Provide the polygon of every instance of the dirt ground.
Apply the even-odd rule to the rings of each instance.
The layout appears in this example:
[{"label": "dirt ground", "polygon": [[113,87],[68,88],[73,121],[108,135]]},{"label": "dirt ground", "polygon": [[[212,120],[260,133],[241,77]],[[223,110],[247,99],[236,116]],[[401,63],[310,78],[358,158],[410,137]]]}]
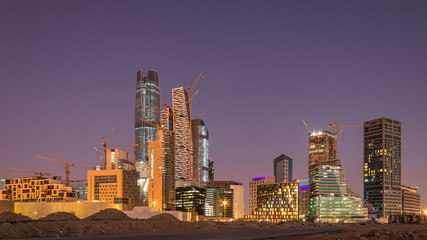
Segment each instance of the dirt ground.
[{"label": "dirt ground", "polygon": [[[166,213],[158,215],[146,220],[132,220],[123,213],[115,209],[106,209],[85,219],[79,219],[71,213],[60,212],[51,214],[42,219],[36,220],[32,220],[27,217],[9,212],[0,213],[0,239],[58,237],[74,237],[85,236],[127,234],[161,233],[174,232],[212,232],[245,229],[305,228],[310,227],[329,227],[337,225],[327,223],[323,224],[310,223],[298,221],[293,221],[280,224],[236,221],[232,222],[213,222],[209,221],[189,222],[182,222],[171,215]],[[347,228],[341,232],[321,234],[304,238],[309,240],[320,239],[331,239],[335,240],[342,239],[427,239],[427,225],[403,224],[378,224],[370,222],[366,225],[356,224],[339,225]]]}]

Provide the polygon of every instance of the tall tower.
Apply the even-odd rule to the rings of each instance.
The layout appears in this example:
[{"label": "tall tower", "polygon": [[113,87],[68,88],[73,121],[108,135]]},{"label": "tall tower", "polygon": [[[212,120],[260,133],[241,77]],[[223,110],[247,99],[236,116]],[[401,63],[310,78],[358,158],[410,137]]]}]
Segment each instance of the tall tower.
[{"label": "tall tower", "polygon": [[144,123],[140,118],[153,123],[155,125],[160,124],[160,91],[159,86],[158,73],[152,70],[148,70],[146,76],[143,76],[142,69],[137,72],[136,96],[135,111],[135,133],[136,151],[136,155],[137,171],[140,172],[141,178],[148,178],[148,140],[156,141],[156,128],[150,124]]},{"label": "tall tower", "polygon": [[282,182],[285,181],[292,181],[293,161],[293,159],[287,155],[283,153],[274,159],[274,174],[276,183]]},{"label": "tall tower", "polygon": [[175,156],[176,180],[192,180],[193,176],[192,161],[191,137],[190,124],[190,116],[189,107],[188,94],[184,88],[181,87],[172,89],[172,93],[173,111],[175,115],[174,127],[175,135],[175,150],[176,148]]},{"label": "tall tower", "polygon": [[193,178],[200,183],[201,186],[204,186],[209,179],[209,133],[207,128],[203,120],[199,119],[192,119],[192,139],[193,147],[192,145],[193,151]]},{"label": "tall tower", "polygon": [[378,217],[387,217],[390,215],[400,215],[402,210],[401,177],[401,122],[386,118],[381,118],[364,122],[364,196],[365,200],[372,204],[377,211]]},{"label": "tall tower", "polygon": [[163,137],[163,160],[162,164],[163,174],[163,210],[175,210],[175,154],[175,135],[173,127],[174,117],[172,109],[170,107],[166,107],[162,112],[162,125],[164,130]]}]

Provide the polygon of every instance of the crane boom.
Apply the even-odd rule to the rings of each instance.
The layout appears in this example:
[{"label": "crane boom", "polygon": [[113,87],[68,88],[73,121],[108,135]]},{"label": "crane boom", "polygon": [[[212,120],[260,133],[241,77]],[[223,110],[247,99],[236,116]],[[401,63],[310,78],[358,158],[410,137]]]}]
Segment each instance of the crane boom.
[{"label": "crane boom", "polygon": [[305,126],[309,133],[311,132],[309,128],[304,120],[302,120],[302,122]]},{"label": "crane boom", "polygon": [[39,175],[41,177],[45,175],[48,176],[52,175],[49,173],[38,172],[25,169],[16,168],[12,167],[9,167],[9,169],[16,170],[16,171],[20,171],[32,173],[36,175]]}]

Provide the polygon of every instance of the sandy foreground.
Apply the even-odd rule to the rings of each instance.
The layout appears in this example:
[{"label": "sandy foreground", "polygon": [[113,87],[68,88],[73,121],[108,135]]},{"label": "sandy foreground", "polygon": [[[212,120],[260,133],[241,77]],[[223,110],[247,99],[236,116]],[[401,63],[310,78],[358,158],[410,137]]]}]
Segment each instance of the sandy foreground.
[{"label": "sandy foreground", "polygon": [[44,218],[37,220],[32,220],[25,216],[9,212],[0,213],[0,239],[28,238],[67,237],[110,235],[144,234],[178,232],[208,232],[229,231],[247,229],[273,229],[296,228],[319,228],[340,226],[345,227],[344,231],[306,236],[301,236],[301,239],[427,239],[427,225],[403,224],[378,224],[371,222],[363,225],[359,224],[336,225],[334,224],[320,224],[297,221],[288,222],[281,224],[236,221],[232,222],[220,222],[220,223],[208,221],[190,222],[183,222],[168,214],[161,214],[146,220],[132,220],[123,213],[115,209],[106,209],[85,219],[80,219],[70,213],[57,213],[51,214]]}]

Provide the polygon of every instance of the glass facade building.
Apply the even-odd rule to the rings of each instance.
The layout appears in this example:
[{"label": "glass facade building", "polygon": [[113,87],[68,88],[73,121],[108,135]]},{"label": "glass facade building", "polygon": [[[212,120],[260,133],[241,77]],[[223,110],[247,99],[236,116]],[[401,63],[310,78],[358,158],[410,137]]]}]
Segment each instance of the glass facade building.
[{"label": "glass facade building", "polygon": [[274,172],[275,180],[276,182],[291,181],[293,180],[292,172],[293,170],[292,163],[293,165],[293,159],[284,153],[274,159]]},{"label": "glass facade building", "polygon": [[207,189],[194,186],[190,186],[186,187],[180,187],[176,188],[176,210],[179,211],[187,212],[191,209],[195,209],[195,210],[198,214],[199,215],[204,215],[205,213],[205,204],[206,194],[206,190]]},{"label": "glass facade building", "polygon": [[193,178],[200,183],[201,186],[205,186],[207,181],[209,180],[209,133],[207,128],[203,120],[199,119],[192,119],[192,132],[193,154]]},{"label": "glass facade building", "polygon": [[381,118],[364,122],[364,164],[363,168],[364,178],[364,196],[365,200],[372,204],[377,213],[378,217],[387,217],[390,215],[398,215],[402,214],[402,200],[401,177],[401,122],[386,118]]}]

